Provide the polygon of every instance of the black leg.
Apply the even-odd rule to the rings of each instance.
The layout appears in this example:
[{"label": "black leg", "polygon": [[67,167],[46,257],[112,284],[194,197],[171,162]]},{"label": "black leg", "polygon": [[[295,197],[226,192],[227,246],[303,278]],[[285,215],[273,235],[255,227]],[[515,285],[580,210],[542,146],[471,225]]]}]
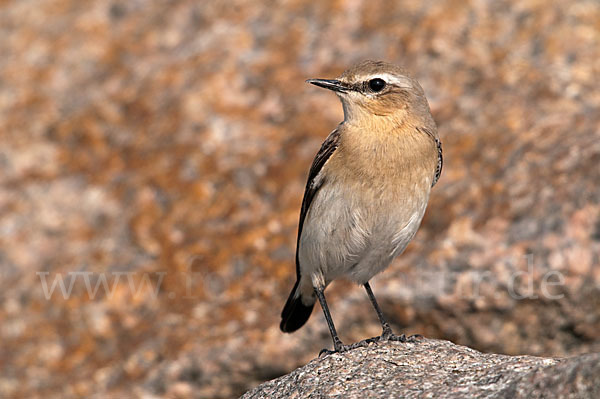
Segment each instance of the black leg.
[{"label": "black leg", "polygon": [[380,308],[376,300],[372,290],[368,282],[364,284],[364,285],[370,300],[377,313],[379,319],[382,326],[383,331],[381,336],[370,340],[379,341],[385,341],[387,340],[405,342],[416,342],[419,338],[423,337],[419,335],[413,335],[407,338],[404,334],[398,336],[394,334],[391,328],[385,319],[383,313]]},{"label": "black leg", "polygon": [[373,306],[376,311],[383,330],[381,338],[385,340],[386,339],[393,335],[392,329],[391,328],[385,319],[383,313],[380,308],[377,302],[369,283],[367,281],[364,285],[370,300]]},{"label": "black leg", "polygon": [[343,350],[344,346],[338,336],[331,316],[328,307],[324,294],[323,289],[315,288],[315,292],[318,298],[324,313],[332,338],[334,346],[334,351],[339,352]]}]

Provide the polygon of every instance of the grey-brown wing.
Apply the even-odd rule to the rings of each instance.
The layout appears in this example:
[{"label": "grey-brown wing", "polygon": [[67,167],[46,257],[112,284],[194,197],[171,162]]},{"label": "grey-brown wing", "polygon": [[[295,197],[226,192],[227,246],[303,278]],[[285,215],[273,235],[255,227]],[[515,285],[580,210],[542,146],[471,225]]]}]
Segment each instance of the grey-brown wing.
[{"label": "grey-brown wing", "polygon": [[300,269],[298,255],[299,247],[304,221],[309,208],[317,192],[324,182],[322,178],[317,178],[323,167],[328,160],[338,147],[339,143],[340,135],[339,129],[334,129],[329,135],[323,143],[320,149],[314,159],[310,169],[301,207],[298,230],[296,256],[296,266],[297,278],[300,279]]}]

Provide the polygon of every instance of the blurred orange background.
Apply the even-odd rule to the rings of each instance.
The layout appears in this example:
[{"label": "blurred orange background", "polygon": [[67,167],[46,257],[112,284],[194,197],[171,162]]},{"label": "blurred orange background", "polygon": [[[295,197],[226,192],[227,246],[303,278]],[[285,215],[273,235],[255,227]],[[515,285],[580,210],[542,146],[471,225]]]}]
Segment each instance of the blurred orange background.
[{"label": "blurred orange background", "polygon": [[[373,279],[373,288],[396,331],[447,339],[487,352],[560,356],[600,350],[600,90],[600,4],[595,1],[299,1],[45,1],[3,0],[0,9],[0,398],[230,398],[309,361],[331,340],[318,306],[306,327],[291,336],[278,332],[279,314],[295,277],[294,255],[299,208],[310,163],[322,140],[343,118],[336,96],[303,83],[306,78],[333,78],[357,60],[380,59],[406,66],[425,88],[444,146],[444,172],[433,192],[423,225],[407,251],[383,274]],[[327,293],[342,340],[350,342],[379,334],[379,324],[361,287],[336,281]]]}]

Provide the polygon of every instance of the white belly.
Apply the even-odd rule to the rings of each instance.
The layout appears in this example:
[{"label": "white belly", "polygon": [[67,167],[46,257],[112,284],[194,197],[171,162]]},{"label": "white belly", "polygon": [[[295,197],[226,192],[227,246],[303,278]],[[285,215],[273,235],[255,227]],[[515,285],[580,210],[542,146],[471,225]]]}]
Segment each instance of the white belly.
[{"label": "white belly", "polygon": [[397,199],[390,195],[388,200],[360,198],[345,191],[343,187],[332,184],[321,189],[317,194],[305,219],[299,249],[299,261],[301,270],[303,291],[310,291],[314,285],[324,287],[336,278],[345,277],[359,284],[364,284],[377,274],[387,268],[394,258],[402,253],[415,234],[422,220],[427,202],[427,198],[404,195]]}]

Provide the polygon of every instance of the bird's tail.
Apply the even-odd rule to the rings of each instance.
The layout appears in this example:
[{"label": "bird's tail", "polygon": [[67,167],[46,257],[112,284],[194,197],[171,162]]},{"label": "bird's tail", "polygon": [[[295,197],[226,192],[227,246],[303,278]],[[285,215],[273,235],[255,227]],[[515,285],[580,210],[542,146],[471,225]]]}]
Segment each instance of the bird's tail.
[{"label": "bird's tail", "polygon": [[295,284],[288,298],[281,314],[282,320],[280,326],[281,331],[288,333],[291,333],[297,330],[303,326],[309,318],[312,312],[314,306],[314,302],[308,306],[302,303],[302,297],[299,292],[295,292],[299,289],[299,278]]}]

